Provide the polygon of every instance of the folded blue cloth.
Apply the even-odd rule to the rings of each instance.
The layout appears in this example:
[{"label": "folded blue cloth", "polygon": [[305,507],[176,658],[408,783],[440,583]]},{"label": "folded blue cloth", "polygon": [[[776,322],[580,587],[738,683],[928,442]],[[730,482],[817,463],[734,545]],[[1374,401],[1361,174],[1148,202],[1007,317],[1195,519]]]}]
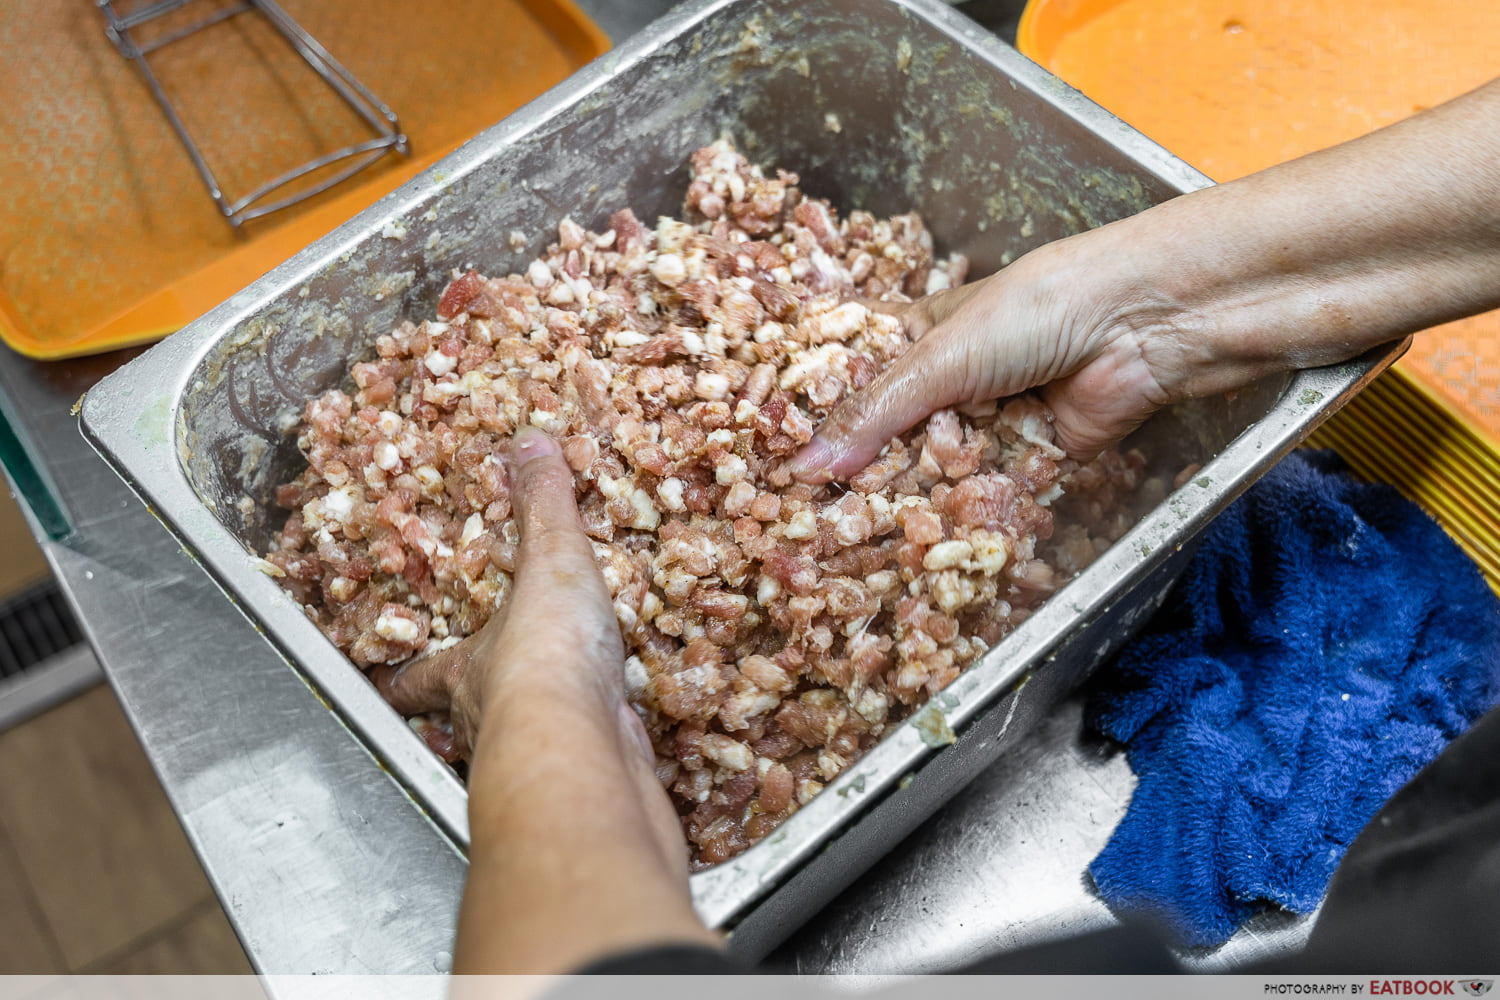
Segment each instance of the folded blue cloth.
[{"label": "folded blue cloth", "polygon": [[1117,914],[1143,916],[1167,924],[1186,946],[1217,946],[1267,903],[1301,914],[1315,909],[1347,845],[1389,797],[1500,697],[1500,606],[1473,564],[1420,509],[1387,485],[1359,483],[1332,452],[1298,452],[1286,459],[1214,522],[1160,614],[1091,684],[1087,718],[1095,729],[1123,743],[1138,783],[1127,813],[1089,870],[1100,895]]}]

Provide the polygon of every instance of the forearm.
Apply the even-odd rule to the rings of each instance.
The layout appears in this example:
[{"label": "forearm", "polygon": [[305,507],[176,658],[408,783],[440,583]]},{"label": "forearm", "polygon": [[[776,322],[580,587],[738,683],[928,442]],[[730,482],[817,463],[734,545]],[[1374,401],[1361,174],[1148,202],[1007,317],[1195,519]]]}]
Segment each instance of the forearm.
[{"label": "forearm", "polygon": [[470,795],[471,853],[455,965],[460,972],[564,972],[611,953],[668,942],[719,943],[693,913],[686,891],[686,857],[680,829],[644,805],[661,791],[638,749],[621,739],[609,705],[586,692],[564,691],[527,681],[498,692],[471,762]]},{"label": "forearm", "polygon": [[1114,322],[1151,329],[1155,317],[1172,316],[1159,350],[1177,352],[1184,396],[1218,392],[1270,371],[1334,362],[1432,325],[1500,306],[1500,80],[1432,111],[1363,138],[1224,185],[1185,196],[1096,233],[1120,253],[1127,279],[1139,282],[1153,294]]}]

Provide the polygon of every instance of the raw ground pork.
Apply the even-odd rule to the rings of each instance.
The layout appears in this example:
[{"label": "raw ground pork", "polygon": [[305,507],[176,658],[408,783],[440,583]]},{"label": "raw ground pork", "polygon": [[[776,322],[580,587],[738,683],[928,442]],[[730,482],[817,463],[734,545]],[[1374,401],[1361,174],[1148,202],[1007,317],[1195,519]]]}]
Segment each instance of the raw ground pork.
[{"label": "raw ground pork", "polygon": [[[826,202],[805,197],[785,170],[768,177],[723,141],[694,153],[683,218],[646,227],[626,208],[599,234],[564,219],[548,255],[509,277],[454,273],[433,317],[378,338],[375,358],[355,364],[349,385],[310,402],[297,434],[309,467],[277,495],[291,513],[265,566],[353,661],[364,669],[443,648],[478,630],[509,590],[517,543],[502,455],[515,428],[530,423],[557,436],[576,475],[577,498],[627,642],[626,684],[658,751],[658,775],[679,809],[696,867],[721,862],[759,840],[1006,633],[1127,528],[1124,498],[1141,484],[1142,456],[1111,452],[1081,468],[1054,446],[1048,410],[1030,397],[937,412],[843,486],[794,484],[781,466],[837,402],[865,385],[909,344],[900,322],[855,300],[904,301],[963,281],[965,259],[934,260],[932,239],[916,214],[880,219],[856,210],[841,220]],[[451,736],[440,717],[413,723],[450,760]]]}]

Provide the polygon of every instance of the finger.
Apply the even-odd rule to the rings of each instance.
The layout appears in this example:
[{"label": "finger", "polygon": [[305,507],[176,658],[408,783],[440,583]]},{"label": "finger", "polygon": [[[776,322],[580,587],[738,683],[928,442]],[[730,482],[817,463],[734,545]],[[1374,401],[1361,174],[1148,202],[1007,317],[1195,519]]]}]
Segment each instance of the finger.
[{"label": "finger", "polygon": [[896,316],[902,320],[908,335],[913,341],[921,339],[931,330],[944,322],[984,287],[984,282],[976,282],[956,288],[940,291],[913,302],[892,302],[861,298],[860,302],[872,311]]},{"label": "finger", "polygon": [[370,675],[377,688],[396,711],[404,715],[413,715],[432,711],[447,710],[450,706],[455,686],[462,672],[468,651],[473,641],[473,637],[430,656],[393,667],[385,666],[376,668]]},{"label": "finger", "polygon": [[430,750],[450,764],[469,758],[469,745],[459,735],[456,729],[446,729],[436,725],[430,724],[422,727],[419,733],[420,737]]},{"label": "finger", "polygon": [[654,770],[655,764],[655,752],[642,720],[628,702],[621,700],[616,710],[617,722],[627,746],[626,752],[638,752],[643,763]]},{"label": "finger", "polygon": [[889,440],[911,428],[934,411],[955,404],[1012,394],[1034,383],[1027,374],[1034,366],[1018,355],[1021,345],[1003,343],[982,310],[970,309],[951,313],[941,327],[917,342],[875,378],[870,385],[844,400],[832,411],[809,442],[791,458],[787,468],[795,478],[805,482],[819,483],[856,474],[872,461]]},{"label": "finger", "polygon": [[920,340],[933,330],[945,323],[986,287],[986,282],[980,281],[928,295],[917,302],[912,314],[906,320],[908,334],[914,340]]},{"label": "finger", "polygon": [[553,572],[572,573],[587,570],[586,575],[599,579],[591,545],[584,531],[574,495],[574,473],[566,463],[558,443],[542,431],[527,427],[515,434],[510,457],[514,516],[520,535],[516,575],[518,588],[529,570],[535,571],[540,567]]},{"label": "finger", "polygon": [[804,482],[821,483],[855,474],[875,458],[886,443],[940,407],[986,397],[991,388],[985,375],[994,372],[995,366],[981,363],[986,340],[994,334],[977,309],[964,309],[987,282],[979,282],[930,295],[920,301],[882,310],[900,316],[914,345],[863,389],[839,404],[819,428],[813,438],[789,460],[788,469],[794,477]]},{"label": "finger", "polygon": [[1114,371],[1088,369],[1070,377],[1048,384],[1042,392],[1042,399],[1053,412],[1055,441],[1072,459],[1082,462],[1091,460],[1104,450],[1116,444],[1163,405],[1149,390],[1131,391],[1134,387]]},{"label": "finger", "polygon": [[901,320],[904,327],[910,329],[912,322],[922,305],[921,301],[891,301],[869,298],[859,298],[858,302],[871,312],[893,316]]},{"label": "finger", "polygon": [[936,352],[921,349],[920,342],[879,375],[870,385],[837,405],[807,444],[791,457],[787,468],[793,477],[803,482],[820,483],[852,476],[870,463],[889,440],[909,428],[925,416],[952,401],[941,380],[934,384],[932,362],[927,356]]}]

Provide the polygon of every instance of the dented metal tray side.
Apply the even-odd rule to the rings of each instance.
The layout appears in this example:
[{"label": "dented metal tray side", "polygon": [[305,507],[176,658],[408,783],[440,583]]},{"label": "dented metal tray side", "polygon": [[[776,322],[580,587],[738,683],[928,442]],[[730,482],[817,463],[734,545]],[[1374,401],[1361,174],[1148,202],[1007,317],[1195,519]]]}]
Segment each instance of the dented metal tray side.
[{"label": "dented metal tray side", "polygon": [[[690,151],[722,134],[732,135],[756,161],[799,171],[804,189],[846,210],[922,211],[943,252],[966,252],[979,273],[998,268],[1036,245],[1119,218],[1208,181],[937,0],[704,0],[678,9],[96,386],[83,403],[84,433],[457,843],[468,842],[464,788],[253,560],[275,529],[271,491],[300,461],[288,431],[308,399],[342,382],[349,364],[404,318],[429,315],[453,269],[518,270],[545,248],[562,215],[597,228],[615,208],[630,205],[643,218],[678,211]],[[1087,624],[1110,611],[1129,623],[1150,609],[1149,595],[1135,590],[1230,501],[1389,359],[1384,357],[1269,381],[1228,400],[1201,400],[1154,417],[1137,438],[1161,475],[1194,461],[1206,466],[1038,613],[763,842],[733,861],[692,877],[699,912],[714,926],[734,926],[787,879],[825,891],[843,875],[818,876],[810,859],[859,821],[864,842],[892,845],[901,824],[858,820],[925,762],[965,755],[942,741],[995,709],[1022,678],[1066,660],[1080,676],[1108,651]],[[967,755],[970,765],[928,782],[922,809],[953,793],[981,756]]]}]

